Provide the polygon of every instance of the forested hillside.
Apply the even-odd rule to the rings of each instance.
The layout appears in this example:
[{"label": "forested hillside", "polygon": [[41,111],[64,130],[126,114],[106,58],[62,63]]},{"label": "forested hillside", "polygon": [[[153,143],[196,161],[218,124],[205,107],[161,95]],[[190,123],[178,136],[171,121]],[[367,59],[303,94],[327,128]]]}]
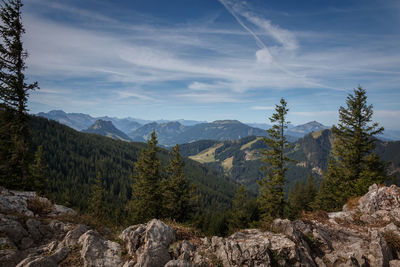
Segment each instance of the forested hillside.
[{"label": "forested hillside", "polygon": [[[210,141],[200,141],[181,145],[182,154],[206,165],[218,169],[244,185],[254,193],[258,190],[257,180],[261,179],[266,173],[260,169],[263,165],[261,151],[267,147],[261,137],[250,136],[239,140],[222,142]],[[286,152],[288,156],[297,161],[294,163],[289,163],[289,169],[287,175],[287,189],[293,186],[296,180],[305,181],[308,175],[312,173],[316,177],[320,180],[322,173],[327,169],[327,163],[332,144],[333,138],[330,130],[323,130],[309,134],[295,142],[290,150]],[[384,142],[377,140],[376,152],[381,156],[382,160],[388,162],[390,171],[398,179],[400,172],[400,141]]]},{"label": "forested hillside", "polygon": [[[91,188],[98,172],[101,174],[106,194],[106,205],[110,215],[119,223],[121,219],[125,217],[125,204],[130,197],[134,165],[146,144],[120,141],[97,135],[78,132],[54,121],[32,116],[31,122],[33,151],[39,145],[43,145],[43,153],[44,161],[47,166],[47,175],[49,179],[49,190],[51,198],[61,203],[83,210],[87,209]],[[184,171],[186,178],[194,185],[198,199],[197,212],[202,213],[208,210],[224,210],[230,207],[230,202],[235,190],[235,184],[217,171],[191,160],[186,159]],[[168,163],[168,151],[162,150],[159,156],[163,166]]]}]

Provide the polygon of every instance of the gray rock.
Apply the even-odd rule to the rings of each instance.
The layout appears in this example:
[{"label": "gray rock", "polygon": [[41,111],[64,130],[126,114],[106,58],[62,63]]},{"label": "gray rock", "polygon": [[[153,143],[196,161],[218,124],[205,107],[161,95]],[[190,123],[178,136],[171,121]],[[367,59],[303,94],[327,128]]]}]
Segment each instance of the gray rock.
[{"label": "gray rock", "polygon": [[358,208],[361,212],[370,214],[375,212],[379,210],[384,210],[389,211],[395,208],[400,208],[400,187],[393,185],[389,187],[378,187],[375,183],[369,187],[368,193],[363,196],[359,199],[359,203]]},{"label": "gray rock", "polygon": [[84,234],[80,237],[78,243],[82,245],[81,256],[84,261],[84,267],[91,266],[97,267],[120,266],[124,265],[120,256],[120,247],[118,243],[109,241],[104,239],[100,234],[92,230],[89,230]]},{"label": "gray rock", "polygon": [[187,261],[192,260],[194,256],[195,248],[195,246],[186,240],[185,240],[181,243],[180,248],[180,254],[179,259],[181,259]]},{"label": "gray rock", "polygon": [[139,253],[137,262],[135,267],[154,266],[164,266],[167,262],[171,260],[170,254],[168,253],[168,249],[170,244],[175,241],[175,233],[173,229],[165,224],[159,220],[153,219],[147,224],[144,235],[145,239],[145,242]]},{"label": "gray rock", "polygon": [[61,232],[62,234],[69,231],[71,229],[72,225],[73,224],[69,223],[62,222],[58,220],[52,220],[49,224],[50,229],[54,232],[60,233]]},{"label": "gray rock", "polygon": [[393,260],[389,262],[389,266],[392,267],[400,267],[400,260]]},{"label": "gray rock", "polygon": [[133,256],[134,254],[135,256],[136,251],[144,242],[144,233],[146,229],[146,225],[142,224],[137,225],[131,226],[125,229],[119,236],[120,239],[126,243],[126,246],[129,254]]},{"label": "gray rock", "polygon": [[65,247],[58,249],[56,252],[49,256],[37,256],[29,257],[20,262],[17,266],[18,267],[57,267],[59,262],[60,262],[65,259],[68,255],[69,251],[69,249]]},{"label": "gray rock", "polygon": [[175,241],[175,233],[173,229],[159,220],[153,219],[147,224],[145,236],[145,240],[146,244],[145,245],[147,249],[157,248],[161,247],[168,248],[170,244],[174,241]]},{"label": "gray rock", "polygon": [[23,255],[20,251],[13,249],[4,249],[0,250],[0,266],[15,266],[23,259]]},{"label": "gray rock", "polygon": [[23,237],[20,242],[19,247],[20,249],[24,250],[29,248],[34,244],[34,240],[32,238],[28,237]]},{"label": "gray rock", "polygon": [[50,216],[54,216],[52,217],[67,215],[76,215],[76,213],[73,209],[66,207],[62,205],[59,205],[55,204],[54,207],[53,211],[48,215]]},{"label": "gray rock", "polygon": [[28,219],[26,222],[27,229],[30,235],[33,239],[34,241],[38,241],[39,240],[42,238],[42,235],[39,230],[39,226],[41,225],[41,222],[37,220],[33,219]]},{"label": "gray rock", "polygon": [[64,246],[71,247],[77,244],[79,239],[83,234],[89,230],[85,225],[79,224],[81,225],[76,226],[74,229],[69,231],[65,236],[64,240],[59,245],[59,247]]},{"label": "gray rock", "polygon": [[15,244],[19,244],[22,238],[28,236],[28,233],[22,226],[19,222],[8,218],[0,213],[0,232],[1,232],[5,233],[10,240]]},{"label": "gray rock", "polygon": [[172,260],[168,262],[167,263],[166,265],[165,263],[165,267],[193,267],[195,266],[189,263],[189,262],[185,260],[180,259],[178,260]]}]

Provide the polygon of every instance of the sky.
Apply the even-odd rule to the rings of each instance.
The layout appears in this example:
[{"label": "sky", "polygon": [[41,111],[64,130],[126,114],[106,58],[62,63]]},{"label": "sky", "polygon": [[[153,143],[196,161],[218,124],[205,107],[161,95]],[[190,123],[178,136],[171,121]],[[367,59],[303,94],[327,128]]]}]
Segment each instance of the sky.
[{"label": "sky", "polygon": [[224,119],[235,119],[245,122],[269,123],[269,118],[282,97],[287,101],[289,109],[288,120],[297,125],[315,120],[329,126],[337,123],[339,106],[345,106],[346,97],[360,85],[367,90],[368,102],[374,106],[374,119],[387,129],[400,130],[400,0],[375,1],[363,0],[330,1],[310,0],[265,1],[205,0],[30,0],[23,3],[23,22],[25,27],[24,46],[28,52],[26,75],[29,81],[38,81],[41,89],[30,94],[29,107],[31,114],[56,109],[99,116],[132,117],[151,120],[162,119],[172,120],[181,119],[208,121]]}]

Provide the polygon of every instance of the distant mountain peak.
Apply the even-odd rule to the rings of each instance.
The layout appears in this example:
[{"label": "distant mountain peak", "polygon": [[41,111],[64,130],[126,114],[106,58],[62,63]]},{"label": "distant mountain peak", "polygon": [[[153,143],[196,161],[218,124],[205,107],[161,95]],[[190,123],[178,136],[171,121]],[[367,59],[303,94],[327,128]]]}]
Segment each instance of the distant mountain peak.
[{"label": "distant mountain peak", "polygon": [[240,121],[236,120],[217,120],[215,121],[211,122],[214,124],[243,124]]},{"label": "distant mountain peak", "polygon": [[116,129],[114,125],[113,125],[111,121],[101,120],[103,119],[99,119],[97,120],[96,120],[94,124],[90,127],[89,128],[89,129],[93,129],[108,128],[112,127]]},{"label": "distant mountain peak", "polygon": [[83,131],[83,132],[96,134],[106,136],[114,139],[126,141],[130,141],[130,138],[124,133],[116,128],[111,121],[107,121],[102,119],[99,119],[94,122],[94,124],[87,129]]}]

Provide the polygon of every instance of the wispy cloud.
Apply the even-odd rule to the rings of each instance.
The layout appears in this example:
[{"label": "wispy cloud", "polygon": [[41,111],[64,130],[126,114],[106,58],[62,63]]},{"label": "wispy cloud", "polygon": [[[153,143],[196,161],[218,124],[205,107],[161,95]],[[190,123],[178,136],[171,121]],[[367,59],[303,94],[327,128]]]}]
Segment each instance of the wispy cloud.
[{"label": "wispy cloud", "polygon": [[275,107],[273,106],[252,106],[251,109],[254,110],[274,110]]},{"label": "wispy cloud", "polygon": [[[77,20],[58,20],[53,17],[46,17],[31,4],[26,4],[27,10],[23,18],[27,32],[24,42],[30,54],[28,61],[28,75],[41,82],[43,90],[36,93],[35,100],[48,105],[55,103],[62,105],[57,99],[57,92],[66,101],[77,103],[84,93],[91,95],[91,106],[120,103],[137,104],[159,103],[177,100],[189,103],[248,103],[246,110],[270,110],[272,103],[260,102],[261,96],[290,92],[294,94],[301,89],[312,89],[316,93],[352,89],[360,83],[368,89],[393,88],[398,84],[400,71],[400,37],[388,34],[380,38],[368,36],[356,38],[333,32],[299,31],[266,16],[242,1],[230,0],[219,0],[225,9],[220,12],[231,14],[237,23],[228,27],[218,23],[218,14],[203,21],[190,21],[184,24],[160,23],[154,24],[148,19],[132,25],[94,10],[79,8],[68,2],[41,0],[33,0],[48,11],[64,12]],[[313,118],[314,112],[299,112],[292,115]],[[337,116],[336,112],[321,112],[325,116]],[[91,90],[97,90],[98,98],[93,94],[89,94]],[[112,28],[102,28],[107,23]],[[105,95],[107,99],[100,98]]]}]

